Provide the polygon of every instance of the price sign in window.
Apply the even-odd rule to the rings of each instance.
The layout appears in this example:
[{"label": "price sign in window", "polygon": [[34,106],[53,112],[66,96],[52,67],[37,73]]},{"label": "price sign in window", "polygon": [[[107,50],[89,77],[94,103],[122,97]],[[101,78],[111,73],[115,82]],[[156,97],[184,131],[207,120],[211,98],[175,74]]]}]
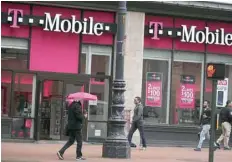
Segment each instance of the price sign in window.
[{"label": "price sign in window", "polygon": [[146,100],[145,104],[146,106],[157,107],[162,107],[162,73],[153,72],[149,72],[147,73],[146,88]]},{"label": "price sign in window", "polygon": [[195,105],[195,77],[190,75],[181,75],[180,83],[181,81],[180,90],[179,99],[179,103],[178,107],[181,108],[185,109],[187,108],[194,109]]}]

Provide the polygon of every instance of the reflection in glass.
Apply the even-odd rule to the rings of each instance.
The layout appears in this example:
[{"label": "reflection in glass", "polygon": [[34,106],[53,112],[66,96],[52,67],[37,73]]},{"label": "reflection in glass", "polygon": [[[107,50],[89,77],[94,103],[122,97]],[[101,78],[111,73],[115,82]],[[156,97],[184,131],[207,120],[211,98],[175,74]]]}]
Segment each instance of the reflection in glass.
[{"label": "reflection in glass", "polygon": [[15,80],[14,91],[13,90],[14,96],[12,105],[13,109],[12,111],[13,115],[14,116],[20,116],[29,117],[31,116],[32,100],[32,90],[33,78],[33,74],[20,73],[16,73],[14,80]]},{"label": "reflection in glass", "polygon": [[108,109],[109,91],[109,86],[108,81],[109,80],[105,79],[105,82],[91,82],[90,89],[90,93],[95,95],[98,97],[98,101],[96,102],[89,102],[89,120],[104,121],[106,121],[108,117]]},{"label": "reflection in glass", "polygon": [[10,112],[10,108],[11,88],[12,76],[12,72],[8,71],[1,71],[1,115],[4,116],[8,116]]},{"label": "reflection in glass", "polygon": [[109,56],[99,55],[92,55],[92,61],[91,70],[91,74],[95,74],[110,75],[110,58]]},{"label": "reflection in glass", "polygon": [[21,118],[13,118],[12,133],[11,131],[12,138],[33,138],[33,135],[31,135],[32,124],[33,120],[32,122],[33,119]]},{"label": "reflection in glass", "polygon": [[143,59],[143,70],[142,95],[142,99],[144,102],[144,119],[146,123],[151,124],[166,123],[167,100],[168,74],[168,61],[154,60]]},{"label": "reflection in glass", "polygon": [[190,125],[199,123],[200,104],[201,86],[201,79],[202,65],[201,63],[179,62],[175,61],[174,63],[173,61],[172,76],[171,98],[171,105],[172,117],[171,115],[172,120],[172,124],[185,124]]}]

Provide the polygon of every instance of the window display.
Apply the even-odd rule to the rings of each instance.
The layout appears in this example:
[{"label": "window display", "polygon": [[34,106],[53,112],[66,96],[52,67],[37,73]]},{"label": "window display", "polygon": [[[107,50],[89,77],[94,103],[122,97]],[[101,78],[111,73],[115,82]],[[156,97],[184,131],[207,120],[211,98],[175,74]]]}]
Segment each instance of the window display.
[{"label": "window display", "polygon": [[13,118],[12,131],[12,138],[31,138],[34,136],[31,136],[32,120],[34,119],[22,118]]},{"label": "window display", "polygon": [[31,117],[32,99],[32,90],[33,78],[33,74],[20,73],[16,73],[15,76],[14,81],[15,79],[14,92],[14,96],[12,106],[13,107],[12,112],[13,116]]},{"label": "window display", "polygon": [[198,124],[199,120],[199,116],[201,105],[200,106],[201,94],[201,80],[202,64],[200,63],[182,62],[174,61],[173,63],[172,74],[172,81],[171,96],[171,100],[172,120],[172,124]]},{"label": "window display", "polygon": [[142,96],[144,103],[144,118],[146,122],[146,124],[151,124],[166,123],[167,104],[168,88],[168,72],[169,62],[164,60],[154,60],[144,59],[143,62],[143,79],[142,86],[143,84],[142,91]]}]

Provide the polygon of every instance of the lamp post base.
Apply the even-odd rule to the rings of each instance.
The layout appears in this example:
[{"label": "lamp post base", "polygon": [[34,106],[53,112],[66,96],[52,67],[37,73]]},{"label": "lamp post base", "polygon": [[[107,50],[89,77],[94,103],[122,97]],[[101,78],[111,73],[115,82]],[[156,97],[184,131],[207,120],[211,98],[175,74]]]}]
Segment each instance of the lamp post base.
[{"label": "lamp post base", "polygon": [[108,139],[104,142],[103,146],[102,155],[103,158],[107,158],[130,159],[131,157],[131,150],[130,146],[128,142],[128,140],[116,140],[118,139],[112,140],[114,139],[110,140]]}]

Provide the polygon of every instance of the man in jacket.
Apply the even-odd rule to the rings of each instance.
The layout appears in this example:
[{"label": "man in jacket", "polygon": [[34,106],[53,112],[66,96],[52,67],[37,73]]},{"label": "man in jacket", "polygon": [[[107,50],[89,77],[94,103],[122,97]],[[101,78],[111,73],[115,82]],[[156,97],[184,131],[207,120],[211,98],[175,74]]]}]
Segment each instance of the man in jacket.
[{"label": "man in jacket", "polygon": [[82,112],[82,109],[80,101],[73,101],[68,108],[68,123],[67,127],[68,131],[69,139],[65,145],[57,152],[57,155],[60,160],[64,160],[63,155],[66,150],[67,149],[73,144],[76,139],[77,144],[76,151],[76,160],[84,160],[86,159],[82,157],[82,126],[84,118],[84,116]]},{"label": "man in jacket", "polygon": [[131,144],[132,137],[134,133],[138,128],[140,135],[140,136],[142,140],[142,147],[141,149],[145,150],[147,146],[146,145],[146,141],[144,135],[144,129],[143,112],[143,105],[141,103],[141,98],[139,97],[135,97],[134,102],[135,105],[134,114],[132,121],[132,125],[129,132],[128,137],[129,144],[131,145]]},{"label": "man in jacket", "polygon": [[209,133],[210,129],[211,115],[211,110],[209,106],[209,101],[205,100],[203,104],[203,108],[204,108],[201,116],[201,120],[200,122],[202,126],[202,130],[200,134],[200,138],[197,148],[193,149],[196,151],[201,151],[201,149],[203,142],[206,138],[209,139],[210,137],[210,131]]},{"label": "man in jacket", "polygon": [[216,148],[219,148],[220,150],[220,143],[221,143],[223,139],[224,141],[224,150],[231,150],[231,148],[229,146],[229,142],[231,130],[232,116],[232,101],[228,100],[230,101],[227,101],[226,107],[222,108],[222,109],[219,116],[220,116],[220,120],[222,129],[222,133],[221,135],[216,142]]}]

